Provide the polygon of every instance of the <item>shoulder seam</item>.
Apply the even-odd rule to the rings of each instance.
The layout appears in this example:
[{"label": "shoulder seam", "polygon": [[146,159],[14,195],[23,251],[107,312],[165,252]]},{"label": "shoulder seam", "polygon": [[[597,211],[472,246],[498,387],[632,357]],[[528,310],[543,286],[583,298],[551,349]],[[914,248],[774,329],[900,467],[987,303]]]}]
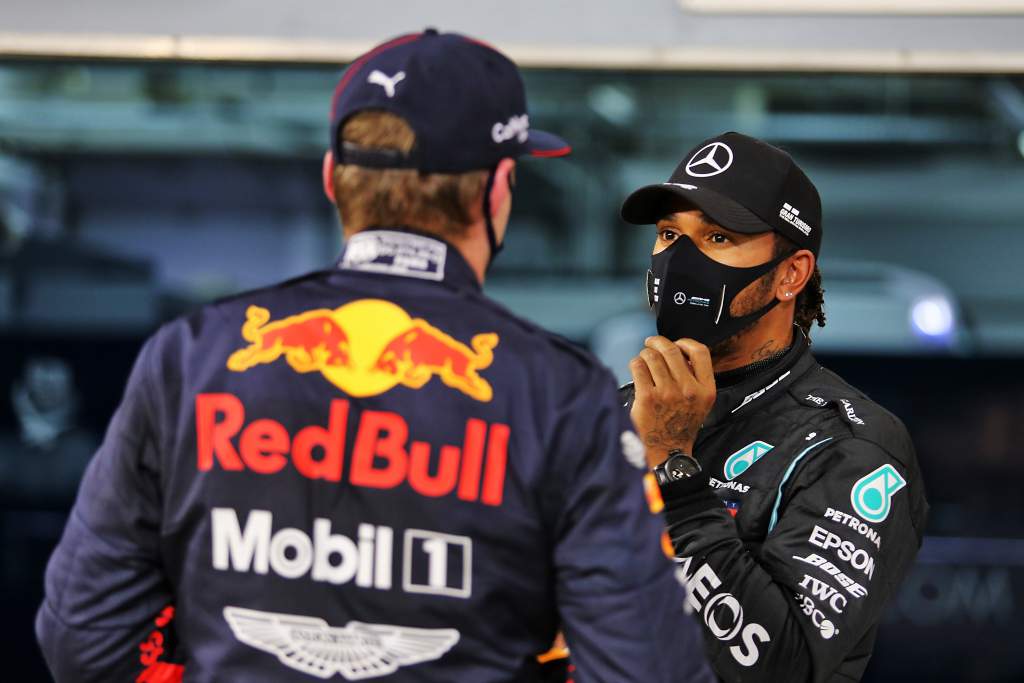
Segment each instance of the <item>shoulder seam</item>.
[{"label": "shoulder seam", "polygon": [[310,280],[320,276],[325,276],[331,272],[327,270],[315,270],[304,274],[265,286],[247,290],[216,299],[206,305],[214,309],[222,304],[227,304],[244,297],[257,295],[266,292],[292,285],[306,280]]}]

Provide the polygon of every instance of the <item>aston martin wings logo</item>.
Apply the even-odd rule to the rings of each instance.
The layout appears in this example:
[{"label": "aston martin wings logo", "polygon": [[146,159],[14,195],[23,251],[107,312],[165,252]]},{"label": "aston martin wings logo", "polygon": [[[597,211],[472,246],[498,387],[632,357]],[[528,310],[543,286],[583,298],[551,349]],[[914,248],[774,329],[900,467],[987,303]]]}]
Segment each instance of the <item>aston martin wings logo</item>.
[{"label": "aston martin wings logo", "polygon": [[350,681],[369,679],[392,674],[401,667],[439,659],[459,641],[460,635],[456,629],[427,629],[350,621],[343,627],[333,627],[321,618],[261,611],[229,606],[222,611],[235,636],[242,643],[275,655],[282,664],[298,671],[326,680],[337,674]]}]

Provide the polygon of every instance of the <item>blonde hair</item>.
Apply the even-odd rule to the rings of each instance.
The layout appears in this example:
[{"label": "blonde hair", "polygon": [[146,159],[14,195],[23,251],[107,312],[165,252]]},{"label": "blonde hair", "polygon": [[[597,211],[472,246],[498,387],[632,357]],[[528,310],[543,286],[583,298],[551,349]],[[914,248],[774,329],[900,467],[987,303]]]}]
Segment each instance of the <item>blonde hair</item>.
[{"label": "blonde hair", "polygon": [[[488,171],[484,170],[456,174],[424,173],[408,169],[377,169],[338,164],[334,169],[332,178],[337,209],[347,235],[372,226],[405,226],[414,227],[448,237],[462,237],[470,225],[482,215],[482,201],[488,178]],[[364,148],[391,150],[408,153],[416,146],[416,134],[404,119],[386,111],[370,110],[355,114],[344,125],[341,132],[342,140]]]}]

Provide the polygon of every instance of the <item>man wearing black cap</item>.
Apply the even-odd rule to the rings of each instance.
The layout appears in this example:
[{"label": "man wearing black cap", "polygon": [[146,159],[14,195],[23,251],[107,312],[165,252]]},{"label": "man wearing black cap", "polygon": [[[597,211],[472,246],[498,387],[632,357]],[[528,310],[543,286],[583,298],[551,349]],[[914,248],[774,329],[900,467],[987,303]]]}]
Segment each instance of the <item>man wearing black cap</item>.
[{"label": "man wearing black cap", "polygon": [[335,93],[324,183],[344,222],[347,249],[335,267],[211,305],[161,328],[142,350],[104,444],[90,465],[63,537],[50,562],[36,632],[57,681],[262,681],[354,680],[535,682],[541,674],[537,657],[563,628],[581,681],[711,681],[697,625],[684,609],[685,594],[664,551],[668,536],[644,494],[644,449],[620,407],[612,377],[587,353],[511,315],[481,294],[481,281],[505,237],[516,157],[566,155],[565,142],[530,128],[522,82],[514,64],[494,49],[460,35],[428,31],[388,41],[348,66]]},{"label": "man wearing black cap", "polygon": [[647,286],[659,333],[630,364],[634,382],[622,391],[646,448],[647,462],[660,482],[668,526],[680,567],[689,582],[691,606],[701,619],[713,667],[722,681],[859,681],[868,662],[883,609],[909,569],[919,547],[927,511],[921,477],[909,436],[899,420],[816,362],[809,349],[811,322],[823,324],[821,278],[816,265],[822,238],[821,202],[814,186],[786,152],[738,133],[727,133],[701,143],[686,155],[668,182],[641,188],[624,201],[622,216],[628,223],[656,225],[657,234]]}]

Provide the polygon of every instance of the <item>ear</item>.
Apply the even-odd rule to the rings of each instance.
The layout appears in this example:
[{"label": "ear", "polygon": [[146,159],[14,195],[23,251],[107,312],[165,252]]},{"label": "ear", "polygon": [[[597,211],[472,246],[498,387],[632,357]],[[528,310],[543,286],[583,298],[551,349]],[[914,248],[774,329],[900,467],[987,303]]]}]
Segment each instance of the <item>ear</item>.
[{"label": "ear", "polygon": [[776,298],[782,302],[794,302],[799,294],[806,286],[814,272],[816,261],[815,256],[809,250],[801,249],[785,260],[780,267],[781,277],[776,288]]},{"label": "ear", "polygon": [[332,204],[336,203],[333,180],[333,173],[335,165],[332,150],[325,151],[322,166],[322,177],[323,189],[326,196]]},{"label": "ear", "polygon": [[494,179],[490,191],[490,210],[492,219],[497,217],[502,210],[506,201],[510,200],[516,162],[510,158],[504,158],[498,164],[494,173]]}]

